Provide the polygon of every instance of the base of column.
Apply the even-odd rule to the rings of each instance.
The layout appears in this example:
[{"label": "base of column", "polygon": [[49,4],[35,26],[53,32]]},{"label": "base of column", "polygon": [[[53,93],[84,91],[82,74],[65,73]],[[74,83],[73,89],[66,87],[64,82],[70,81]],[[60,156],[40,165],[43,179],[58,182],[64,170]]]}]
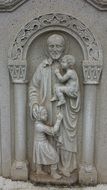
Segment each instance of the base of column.
[{"label": "base of column", "polygon": [[18,180],[27,181],[28,179],[28,162],[26,161],[21,162],[17,161],[14,161],[14,162],[11,169],[11,179],[14,180]]},{"label": "base of column", "polygon": [[97,172],[95,167],[91,166],[82,166],[80,167],[79,176],[79,183],[82,185],[96,185],[97,183]]}]

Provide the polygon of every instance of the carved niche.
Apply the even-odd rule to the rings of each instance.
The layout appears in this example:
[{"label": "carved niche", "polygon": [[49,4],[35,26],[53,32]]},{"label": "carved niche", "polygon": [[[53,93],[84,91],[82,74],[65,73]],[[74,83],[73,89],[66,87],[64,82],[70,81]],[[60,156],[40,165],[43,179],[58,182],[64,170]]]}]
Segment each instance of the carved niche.
[{"label": "carved niche", "polygon": [[[27,117],[31,126],[33,126],[32,135],[33,142],[32,144],[33,150],[30,156],[34,164],[34,169],[30,168],[30,180],[36,183],[67,184],[65,185],[76,183],[78,179],[79,168],[77,166],[77,159],[78,155],[77,146],[77,124],[80,108],[81,91],[82,81],[82,74],[80,74],[83,67],[84,84],[95,84],[99,83],[100,76],[102,68],[102,53],[100,45],[92,33],[85,25],[75,18],[71,16],[62,14],[47,14],[34,19],[30,22],[19,32],[12,45],[9,51],[8,67],[12,81],[15,85],[14,91],[17,96],[17,84],[20,95],[15,97],[15,102],[20,102],[19,97],[23,103],[22,93],[20,93],[20,88],[22,91],[27,79],[29,82],[28,93],[23,91],[24,96],[28,94],[28,98],[30,114]],[[23,118],[20,116],[18,121],[16,117],[16,130],[18,130],[17,122],[21,123],[20,122],[20,117],[23,123]],[[21,150],[17,149],[15,159],[19,161],[16,157],[21,154]],[[19,105],[16,109],[20,115],[21,111],[22,111]],[[26,130],[26,126],[21,126],[21,129]],[[81,64],[78,57],[81,53]],[[41,54],[46,50],[48,54]],[[25,105],[23,111],[26,115]],[[68,49],[68,41],[71,43]],[[71,47],[73,43],[76,48]],[[20,136],[18,136],[18,141],[20,142]],[[44,41],[44,46],[40,42]],[[26,156],[26,150],[24,145],[25,154]],[[76,74],[78,70],[79,76]],[[35,61],[32,61],[32,56]],[[75,69],[75,64],[78,69]],[[16,173],[16,180],[17,178],[17,171]],[[50,136],[51,140],[49,142]],[[30,55],[31,59],[29,59]],[[30,127],[29,131],[31,131]]]}]

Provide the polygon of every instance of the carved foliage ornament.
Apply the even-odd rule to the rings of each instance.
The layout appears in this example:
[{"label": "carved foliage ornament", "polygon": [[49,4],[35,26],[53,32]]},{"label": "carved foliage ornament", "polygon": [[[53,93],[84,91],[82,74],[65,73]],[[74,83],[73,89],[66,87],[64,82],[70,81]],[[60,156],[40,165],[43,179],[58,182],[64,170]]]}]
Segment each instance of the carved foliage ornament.
[{"label": "carved foliage ornament", "polygon": [[[14,41],[12,47],[10,52],[9,50],[9,62],[8,64],[11,77],[13,82],[17,80],[15,79],[16,77],[18,81],[22,79],[22,82],[24,82],[26,73],[26,69],[24,71],[23,77],[21,77],[20,72],[25,67],[20,64],[24,62],[26,68],[26,58],[25,56],[23,59],[24,50],[25,46],[31,37],[35,34],[43,29],[50,28],[54,26],[57,27],[65,28],[65,29],[75,33],[81,40],[82,41],[87,52],[87,59],[89,64],[87,66],[87,61],[84,62],[83,66],[84,82],[88,84],[92,83],[94,84],[98,83],[100,77],[102,65],[102,55],[101,48],[96,40],[94,36],[91,32],[85,25],[75,18],[71,16],[57,13],[58,14],[50,14],[44,15],[34,19],[30,22],[27,24],[25,26],[18,34]],[[13,68],[12,65],[16,65]],[[14,74],[18,70],[17,74]],[[96,63],[96,67],[95,65],[94,63]]]},{"label": "carved foliage ornament", "polygon": [[99,82],[100,77],[101,75],[102,69],[102,65],[101,64],[97,64],[95,61],[95,63],[91,63],[87,61],[84,61],[83,63],[83,67],[84,81],[85,84],[98,84]]},{"label": "carved foliage ornament", "polygon": [[21,65],[23,64],[19,65],[9,65],[8,67],[12,80],[13,81],[17,83],[18,81],[18,83],[21,82],[21,84],[24,80],[25,82],[26,76],[26,65],[25,64]]},{"label": "carved foliage ornament", "polygon": [[15,60],[22,59],[23,55],[24,46],[32,35],[40,30],[41,30],[47,27],[56,26],[60,26],[72,31],[73,32],[79,36],[85,45],[88,55],[88,60],[93,61],[97,60],[96,61],[100,59],[100,49],[98,44],[95,38],[88,28],[85,25],[75,18],[71,16],[60,14],[46,14],[48,15],[41,16],[37,18],[34,19],[26,25],[25,26],[18,34],[13,44],[11,53],[10,58],[10,59]]}]

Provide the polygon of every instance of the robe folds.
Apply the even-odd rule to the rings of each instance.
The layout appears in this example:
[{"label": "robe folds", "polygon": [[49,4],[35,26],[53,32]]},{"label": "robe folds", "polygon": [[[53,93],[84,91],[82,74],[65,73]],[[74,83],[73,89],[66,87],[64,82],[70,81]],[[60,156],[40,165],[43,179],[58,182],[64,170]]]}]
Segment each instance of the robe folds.
[{"label": "robe folds", "polygon": [[56,67],[56,64],[60,64],[58,63],[53,63],[51,59],[45,59],[37,68],[30,83],[29,88],[29,102],[31,118],[33,119],[32,110],[33,105],[35,104],[42,105],[46,107],[48,113],[48,117],[49,125],[54,125],[56,120],[56,116],[58,111],[61,111],[63,115],[63,119],[61,124],[60,129],[56,137],[57,141],[57,146],[58,146],[60,150],[60,154],[62,155],[64,151],[70,153],[72,158],[73,156],[73,152],[76,156],[77,150],[77,129],[78,113],[80,109],[80,94],[78,76],[77,77],[77,97],[75,98],[71,96],[65,96],[66,102],[67,103],[59,108],[56,106],[58,102],[52,102],[50,101],[53,96],[54,86],[58,81],[58,80],[54,72]]}]

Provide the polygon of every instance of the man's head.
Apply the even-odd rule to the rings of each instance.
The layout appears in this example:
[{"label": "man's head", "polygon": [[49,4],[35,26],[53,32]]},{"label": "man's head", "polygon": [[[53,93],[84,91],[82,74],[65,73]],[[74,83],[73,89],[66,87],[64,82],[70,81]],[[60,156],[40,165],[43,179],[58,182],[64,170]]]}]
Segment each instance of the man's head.
[{"label": "man's head", "polygon": [[52,34],[54,35],[49,36],[47,40],[48,47],[48,51],[50,56],[53,60],[56,60],[60,58],[61,57],[64,50],[65,42],[64,38],[60,35],[56,34]]}]

